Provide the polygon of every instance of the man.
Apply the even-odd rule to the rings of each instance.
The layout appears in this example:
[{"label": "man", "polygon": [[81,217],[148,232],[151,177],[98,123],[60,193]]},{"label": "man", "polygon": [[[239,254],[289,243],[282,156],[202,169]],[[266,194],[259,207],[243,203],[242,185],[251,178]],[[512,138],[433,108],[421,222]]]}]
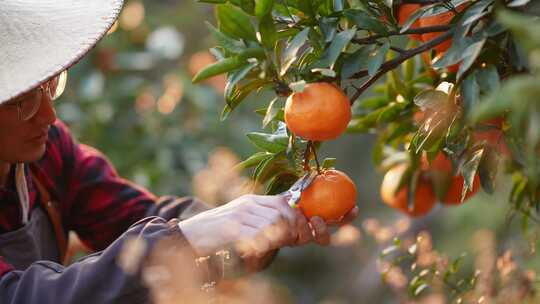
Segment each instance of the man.
[{"label": "man", "polygon": [[[0,303],[145,303],[149,301],[147,288],[143,287],[138,266],[133,273],[120,267],[122,251],[128,241],[135,239],[143,242],[138,265],[144,263],[156,244],[166,240],[178,250],[187,250],[193,257],[208,256],[224,248],[235,248],[250,269],[263,269],[269,262],[278,248],[300,245],[313,241],[323,245],[329,242],[328,228],[320,218],[307,219],[298,211],[288,206],[284,197],[247,195],[209,211],[197,200],[188,198],[158,197],[118,176],[113,167],[101,153],[90,147],[74,142],[67,127],[57,119],[52,101],[62,93],[68,68],[88,52],[114,23],[122,6],[122,0],[2,0],[0,7]],[[65,267],[61,264],[65,252],[67,231],[75,231],[86,246],[98,252]],[[356,208],[343,221],[348,221],[357,215]]]}]

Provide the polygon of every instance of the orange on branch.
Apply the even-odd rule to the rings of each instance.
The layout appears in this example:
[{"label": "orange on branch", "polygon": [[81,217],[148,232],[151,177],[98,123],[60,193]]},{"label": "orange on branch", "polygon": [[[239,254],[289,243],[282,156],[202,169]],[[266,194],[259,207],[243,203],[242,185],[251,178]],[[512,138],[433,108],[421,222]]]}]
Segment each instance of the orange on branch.
[{"label": "orange on branch", "polygon": [[489,146],[497,151],[501,155],[504,157],[511,157],[511,152],[506,144],[503,131],[504,118],[498,117],[481,123],[480,122],[481,130],[477,130],[473,132],[473,141],[478,142],[485,142]]},{"label": "orange on branch", "polygon": [[298,207],[308,219],[313,217],[318,216],[328,222],[338,220],[353,208],[356,204],[357,190],[353,181],[344,173],[338,170],[325,170],[315,178],[311,184],[302,192],[301,197],[298,203]]},{"label": "orange on branch", "polygon": [[288,97],[285,107],[285,121],[288,127],[294,134],[309,140],[318,141],[330,140],[339,137],[346,129],[352,115],[351,110],[350,102],[348,98],[341,89],[332,84],[322,82],[320,83],[311,83],[306,85],[303,92],[295,92]]},{"label": "orange on branch", "polygon": [[[461,199],[464,186],[464,180],[463,176],[459,175],[460,176],[454,176],[452,179],[447,192],[442,202],[442,203],[450,205],[458,205],[462,203]],[[465,201],[476,194],[480,188],[480,179],[478,173],[474,178],[473,182],[473,186],[466,194],[463,201]]]},{"label": "orange on branch", "polygon": [[413,198],[412,208],[409,208],[408,203],[409,189],[408,185],[403,186],[402,188],[398,190],[403,175],[407,169],[407,164],[402,164],[394,167],[387,172],[384,177],[382,182],[380,191],[383,202],[391,207],[399,210],[413,217],[426,215],[434,206],[436,202],[436,198],[432,188],[432,186],[428,179],[421,175],[418,181]]},{"label": "orange on branch", "polygon": [[[444,181],[447,183],[441,187],[445,190],[440,197],[442,203],[450,205],[457,205],[462,203],[461,198],[464,185],[464,179],[462,175],[456,176],[453,173],[453,169],[451,161],[446,157],[444,153],[440,152],[430,163],[425,154],[423,156],[422,154],[421,165],[422,170],[430,172],[432,177],[438,181]],[[472,196],[477,193],[480,188],[480,182],[479,175],[476,174],[473,181],[473,188],[469,190],[465,196],[464,201],[468,200]],[[446,178],[441,178],[441,176],[446,176]]]},{"label": "orange on branch", "polygon": [[[446,25],[450,24],[455,15],[454,11],[447,11],[440,14],[420,18],[419,22],[421,27],[428,27],[440,25]],[[439,53],[443,53],[451,47],[452,43],[452,39],[450,38],[433,48]],[[422,41],[427,42],[436,38],[443,34],[443,32],[435,32],[431,33],[426,33],[421,35]],[[465,7],[465,3],[455,8],[457,12],[461,12]]]}]

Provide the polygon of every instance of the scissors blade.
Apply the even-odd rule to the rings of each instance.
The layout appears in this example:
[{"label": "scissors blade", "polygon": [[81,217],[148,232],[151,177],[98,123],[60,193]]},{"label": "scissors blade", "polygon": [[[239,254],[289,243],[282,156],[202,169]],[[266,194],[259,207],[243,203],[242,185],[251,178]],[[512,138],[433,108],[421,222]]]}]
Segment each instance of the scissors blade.
[{"label": "scissors blade", "polygon": [[290,188],[290,189],[282,193],[288,196],[289,196],[288,203],[291,207],[295,208],[297,203],[300,199],[302,191],[303,191],[312,183],[314,179],[317,175],[317,171],[312,171],[307,173],[296,181]]}]

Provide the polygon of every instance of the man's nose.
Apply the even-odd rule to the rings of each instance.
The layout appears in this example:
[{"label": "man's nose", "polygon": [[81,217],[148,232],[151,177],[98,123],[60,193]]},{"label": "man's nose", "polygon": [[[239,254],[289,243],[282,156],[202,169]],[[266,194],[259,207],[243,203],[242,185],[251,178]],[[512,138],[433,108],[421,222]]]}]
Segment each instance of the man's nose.
[{"label": "man's nose", "polygon": [[47,96],[43,96],[43,98],[41,102],[40,107],[38,111],[32,119],[33,120],[40,123],[41,124],[45,124],[49,125],[53,123],[56,119],[57,118],[55,109],[54,108],[53,101]]}]

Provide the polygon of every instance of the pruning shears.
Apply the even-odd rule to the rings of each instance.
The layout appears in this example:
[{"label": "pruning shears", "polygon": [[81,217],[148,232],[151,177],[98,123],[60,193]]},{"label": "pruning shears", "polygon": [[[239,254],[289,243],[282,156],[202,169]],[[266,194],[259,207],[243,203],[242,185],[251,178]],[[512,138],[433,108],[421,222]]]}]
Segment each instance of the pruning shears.
[{"label": "pruning shears", "polygon": [[289,189],[281,194],[288,197],[288,203],[292,208],[296,208],[297,204],[300,199],[302,193],[313,181],[317,175],[317,171],[310,171],[297,180]]}]

